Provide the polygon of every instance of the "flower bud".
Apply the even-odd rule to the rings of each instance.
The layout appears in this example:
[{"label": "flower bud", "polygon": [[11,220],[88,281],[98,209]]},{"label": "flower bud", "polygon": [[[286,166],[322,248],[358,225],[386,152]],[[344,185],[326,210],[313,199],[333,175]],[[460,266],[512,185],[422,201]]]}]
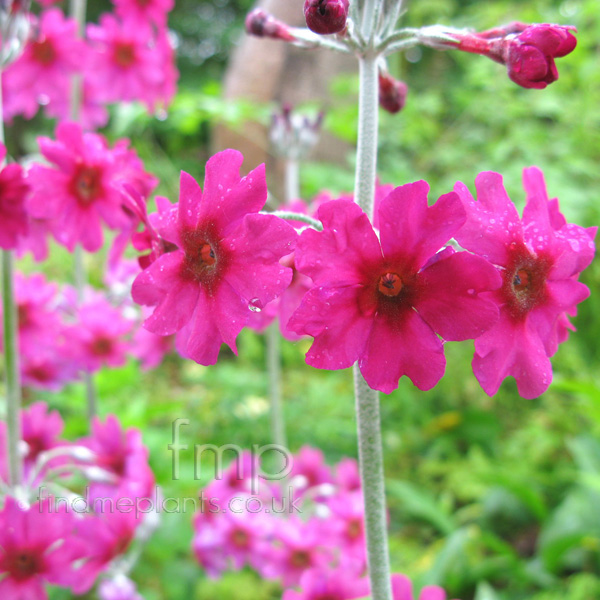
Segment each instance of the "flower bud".
[{"label": "flower bud", "polygon": [[577,43],[575,36],[569,31],[573,28],[546,24],[532,25],[517,35],[506,38],[502,56],[507,68],[510,79],[522,87],[542,89],[558,79],[558,72],[553,58],[563,57],[573,51]]},{"label": "flower bud", "polygon": [[395,79],[388,74],[379,72],[379,103],[382,108],[392,114],[398,113],[404,107],[408,90],[407,85],[402,81]]},{"label": "flower bud", "polygon": [[284,23],[278,20],[270,14],[261,9],[257,8],[248,13],[245,22],[246,31],[250,34],[259,37],[264,37],[286,41],[294,41],[294,37],[291,33],[290,28]]},{"label": "flower bud", "polygon": [[348,14],[349,4],[349,0],[305,0],[304,7],[304,13],[307,25],[309,29],[318,34],[333,34],[342,32],[345,28]]}]

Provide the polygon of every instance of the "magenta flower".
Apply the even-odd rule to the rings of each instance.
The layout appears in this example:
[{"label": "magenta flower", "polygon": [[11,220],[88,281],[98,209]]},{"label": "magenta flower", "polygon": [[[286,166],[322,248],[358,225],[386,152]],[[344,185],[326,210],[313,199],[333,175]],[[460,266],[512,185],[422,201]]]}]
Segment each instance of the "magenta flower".
[{"label": "magenta flower", "polygon": [[507,67],[509,78],[522,87],[542,89],[559,78],[554,59],[565,56],[575,49],[577,42],[576,38],[571,32],[575,28],[546,24],[535,24],[529,26],[517,35],[505,38],[502,49],[502,58]]},{"label": "magenta flower", "polygon": [[110,580],[105,580],[101,582],[98,588],[98,593],[100,600],[143,600],[143,598],[137,591],[136,584],[121,573]]},{"label": "magenta flower", "polygon": [[173,91],[173,67],[169,70],[166,66],[166,62],[172,62],[173,56],[169,45],[164,38],[157,39],[150,24],[142,21],[129,19],[121,21],[112,15],[106,14],[100,18],[100,25],[88,25],[87,32],[91,51],[89,68],[94,74],[94,87],[100,101],[108,103],[124,101],[137,101],[144,102],[150,110],[170,99]]},{"label": "magenta flower", "polygon": [[199,363],[207,365],[216,363],[221,344],[225,343],[236,353],[236,337],[246,324],[251,313],[250,306],[261,308],[283,292],[291,280],[291,270],[279,264],[280,259],[293,250],[296,236],[292,227],[275,216],[257,214],[266,201],[266,187],[263,164],[241,180],[238,173],[244,157],[238,152],[229,149],[216,155],[207,162],[204,194],[190,175],[182,173],[178,214],[168,213],[157,229],[161,237],[176,248],[160,256],[136,278],[132,288],[133,300],[140,304],[156,307],[151,317],[145,321],[145,328],[159,335],[170,335],[181,330],[177,344],[184,354]]},{"label": "magenta flower", "polygon": [[595,249],[590,232],[575,225],[565,224],[556,206],[549,202],[542,172],[536,168],[525,169],[523,177],[527,198],[522,220],[505,192],[500,174],[489,172],[479,174],[475,181],[479,200],[475,201],[464,184],[457,183],[455,188],[468,212],[467,222],[455,237],[462,246],[483,256],[499,267],[503,282],[502,287],[488,296],[500,306],[500,319],[492,328],[475,341],[474,373],[485,392],[492,396],[497,392],[502,381],[509,376],[515,377],[520,396],[534,399],[547,389],[552,379],[552,367],[549,359],[557,350],[559,342],[565,340],[567,317],[589,294],[588,288],[576,280],[577,275],[591,263]]},{"label": "magenta flower", "polygon": [[81,543],[73,534],[73,522],[71,516],[64,512],[55,510],[51,500],[36,504],[28,509],[21,508],[15,499],[8,497],[0,514],[0,597],[15,600],[47,600],[45,585],[50,584],[69,587],[73,584],[75,574],[73,562],[81,557]]},{"label": "magenta flower", "polygon": [[379,239],[367,217],[357,205],[347,200],[332,201],[321,206],[317,215],[324,225],[324,231],[305,230],[301,236],[296,253],[296,268],[314,280],[314,287],[305,297],[287,327],[299,333],[316,338],[307,355],[307,363],[315,367],[329,369],[347,368],[358,361],[361,373],[372,388],[388,393],[395,389],[401,376],[407,375],[419,389],[431,389],[446,371],[443,344],[438,335],[447,340],[464,340],[479,336],[498,319],[498,310],[494,303],[478,294],[501,286],[501,279],[488,262],[479,257],[447,248],[442,253],[436,253],[464,224],[467,215],[455,193],[443,195],[433,207],[427,207],[428,185],[422,181],[397,188],[381,202],[378,215],[381,230]]},{"label": "magenta flower", "polygon": [[50,9],[43,12],[39,24],[39,33],[29,42],[20,58],[8,67],[3,75],[5,102],[5,117],[10,120],[15,114],[20,114],[29,119],[35,115],[40,104],[65,103],[70,91],[70,82],[72,74],[80,70],[87,60],[85,44],[77,38],[77,25],[73,19],[65,17],[60,9]]},{"label": "magenta flower", "polygon": [[297,483],[298,486],[304,488],[317,486],[324,483],[332,483],[333,479],[331,471],[325,462],[324,454],[320,449],[309,446],[303,446],[293,458],[293,465],[290,476],[296,478],[301,478],[301,482]]},{"label": "magenta flower", "polygon": [[92,436],[79,442],[97,454],[96,465],[115,477],[116,484],[94,483],[90,489],[90,498],[151,498],[155,481],[154,476],[148,464],[148,451],[143,444],[140,431],[133,428],[124,431],[115,416],[109,415],[103,424],[97,417],[92,424]]},{"label": "magenta flower", "polygon": [[106,570],[114,559],[126,552],[134,538],[135,532],[140,524],[132,504],[123,506],[121,511],[116,504],[114,509],[98,515],[87,516],[77,524],[77,534],[85,541],[85,560],[78,570],[78,578],[72,590],[78,595],[87,592],[94,584],[99,574]]},{"label": "magenta flower", "polygon": [[294,516],[282,521],[273,531],[274,544],[266,546],[258,562],[258,567],[263,577],[280,579],[285,587],[298,585],[303,574],[307,571],[313,569],[325,569],[331,563],[333,554],[331,547],[327,547],[323,542],[323,532],[320,521],[314,518],[309,521],[305,521]]},{"label": "magenta flower", "polygon": [[38,458],[40,454],[61,445],[59,438],[64,428],[64,424],[60,414],[56,411],[48,412],[48,406],[43,402],[36,402],[21,412],[22,434],[22,439],[27,445],[27,453],[24,459],[26,466],[32,466]]},{"label": "magenta flower", "polygon": [[103,366],[114,367],[124,366],[131,347],[130,342],[127,338],[134,326],[133,321],[125,318],[120,310],[112,306],[105,300],[98,299],[81,306],[78,311],[78,323],[73,330],[73,336],[77,341],[80,353],[79,362],[82,368],[88,372],[94,372],[100,370]]},{"label": "magenta flower", "polygon": [[159,26],[165,26],[168,13],[174,8],[174,0],[114,0],[115,7],[117,13],[122,19],[126,20],[131,18],[132,21],[151,22]]},{"label": "magenta flower", "polygon": [[358,598],[364,598],[368,593],[368,584],[359,574],[346,571],[342,569],[338,570],[324,570],[312,569],[305,572],[302,576],[299,583],[300,591],[288,590],[284,592],[282,600],[352,600]]},{"label": "magenta flower", "polygon": [[[25,179],[21,166],[17,164],[10,164],[3,167],[0,171],[0,247],[6,250],[14,249],[22,238],[27,235],[29,230],[28,215],[26,208],[26,198],[29,191],[29,187]],[[0,163],[3,163],[6,156],[6,147],[0,143]]]},{"label": "magenta flower", "polygon": [[112,229],[131,229],[131,216],[123,208],[123,179],[131,173],[133,165],[131,158],[125,156],[129,151],[119,145],[113,150],[109,149],[104,138],[98,134],[83,133],[80,126],[72,123],[58,125],[56,132],[56,141],[46,138],[39,138],[40,149],[45,158],[57,167],[34,165],[30,172],[33,191],[29,206],[33,217],[52,220],[51,228],[57,240],[71,251],[79,243],[88,251],[95,252],[103,245],[102,223],[106,223]]}]

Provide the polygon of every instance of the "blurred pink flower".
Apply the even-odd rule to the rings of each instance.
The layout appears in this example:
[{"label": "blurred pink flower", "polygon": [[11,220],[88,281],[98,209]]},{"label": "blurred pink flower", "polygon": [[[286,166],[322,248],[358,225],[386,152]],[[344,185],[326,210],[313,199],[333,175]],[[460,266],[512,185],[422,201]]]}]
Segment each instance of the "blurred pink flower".
[{"label": "blurred pink flower", "polygon": [[113,560],[126,552],[132,542],[137,528],[140,524],[134,509],[135,503],[133,502],[127,506],[125,502],[120,508],[116,503],[113,510],[107,510],[97,515],[87,515],[77,523],[77,533],[85,543],[85,557],[79,570],[77,580],[73,588],[74,593],[78,595],[89,591],[100,574],[108,568]]},{"label": "blurred pink flower", "polygon": [[388,393],[397,388],[400,377],[407,375],[418,388],[425,390],[434,387],[446,371],[442,340],[464,340],[479,336],[498,319],[498,308],[478,293],[500,287],[501,278],[491,265],[479,257],[447,248],[438,253],[441,247],[450,240],[465,222],[467,216],[456,194],[451,193],[441,197],[434,206],[427,207],[428,185],[422,181],[399,187],[381,201],[379,208],[380,239],[376,234],[368,218],[356,204],[347,200],[335,200],[321,206],[317,214],[324,227],[324,231],[306,230],[302,233],[296,252],[296,268],[314,280],[314,286],[306,295],[287,326],[292,330],[316,338],[305,359],[311,366],[328,369],[348,368],[358,361],[360,370],[370,387]]},{"label": "blurred pink flower", "polygon": [[[22,238],[27,235],[29,229],[28,216],[26,208],[26,198],[29,191],[29,187],[25,179],[21,166],[17,164],[10,164],[4,166],[0,171],[0,247],[6,250],[14,249]],[[0,142],[0,164],[6,159],[6,147]]]},{"label": "blurred pink flower", "polygon": [[130,18],[134,21],[152,22],[159,26],[165,27],[168,14],[174,7],[174,0],[113,0],[117,14],[125,20]]},{"label": "blurred pink flower", "polygon": [[150,23],[133,19],[121,20],[110,14],[106,14],[101,17],[99,25],[89,24],[87,30],[90,50],[90,69],[94,76],[94,87],[100,101],[107,103],[126,101],[139,101],[145,103],[149,110],[153,111],[157,105],[166,103],[172,97],[174,68],[172,48],[163,37],[156,37]]},{"label": "blurred pink flower", "polygon": [[236,337],[248,321],[252,306],[261,308],[281,293],[291,281],[291,270],[280,265],[279,259],[294,249],[295,235],[292,227],[275,216],[257,214],[266,201],[266,187],[263,164],[241,180],[238,172],[244,159],[239,152],[227,150],[212,157],[207,163],[204,194],[191,175],[182,172],[178,212],[163,211],[166,217],[157,227],[160,238],[175,246],[155,260],[136,279],[132,288],[133,299],[139,304],[156,307],[151,317],[145,321],[145,327],[157,335],[170,335],[179,331],[178,346],[185,355],[204,365],[215,364],[221,344],[225,343],[236,353]]},{"label": "blurred pink flower", "polygon": [[567,338],[568,316],[574,314],[575,306],[589,296],[588,288],[576,280],[579,273],[589,265],[593,258],[595,250],[593,232],[565,222],[556,205],[549,202],[542,172],[534,167],[524,170],[523,178],[528,200],[521,219],[507,195],[500,175],[492,172],[482,173],[476,177],[477,202],[463,183],[457,183],[455,189],[467,210],[467,222],[455,237],[462,246],[481,255],[499,267],[503,280],[502,288],[488,295],[500,307],[500,320],[488,331],[475,341],[474,373],[485,392],[494,395],[506,377],[513,376],[516,380],[519,393],[523,398],[535,398],[547,389],[552,379],[552,368],[549,358],[558,350],[558,343]]},{"label": "blurred pink flower", "polygon": [[79,243],[88,251],[95,252],[103,245],[102,222],[106,223],[112,229],[131,229],[131,214],[124,209],[124,192],[122,188],[125,180],[146,189],[150,188],[154,179],[142,170],[141,163],[121,141],[114,149],[109,149],[106,140],[98,134],[84,133],[79,125],[72,123],[65,123],[58,126],[56,132],[56,141],[46,138],[39,138],[40,149],[45,158],[57,167],[34,165],[29,172],[33,190],[29,205],[33,217],[51,220],[51,228],[57,240],[71,251]]},{"label": "blurred pink flower", "polygon": [[139,430],[131,428],[124,431],[117,418],[113,415],[109,415],[103,424],[97,417],[92,424],[92,436],[82,439],[79,443],[87,447],[97,454],[96,465],[115,477],[115,483],[98,482],[91,485],[90,492],[90,498],[152,498],[155,478],[148,464],[148,451],[143,444],[141,434]]},{"label": "blurred pink flower", "polygon": [[37,25],[38,32],[27,45],[21,57],[8,67],[3,75],[5,119],[9,120],[18,113],[28,119],[35,115],[40,104],[45,105],[55,103],[64,104],[70,96],[70,84],[73,73],[80,71],[87,60],[87,53],[85,44],[77,38],[77,25],[73,19],[65,17],[60,9],[53,8],[43,12]]},{"label": "blurred pink flower", "polygon": [[0,515],[0,597],[17,600],[47,600],[45,585],[49,583],[65,587],[71,587],[75,579],[74,562],[81,557],[82,548],[80,542],[73,534],[73,521],[70,515],[52,506],[52,499],[34,505],[27,509],[21,508],[14,498],[7,497]]}]

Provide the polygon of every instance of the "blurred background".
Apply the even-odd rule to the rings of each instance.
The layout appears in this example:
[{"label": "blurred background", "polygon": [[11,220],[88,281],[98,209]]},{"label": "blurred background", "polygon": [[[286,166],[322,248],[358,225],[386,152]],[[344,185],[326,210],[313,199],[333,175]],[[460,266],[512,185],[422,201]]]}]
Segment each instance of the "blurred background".
[{"label": "blurred background", "polygon": [[[593,291],[574,321],[578,330],[554,357],[554,381],[547,394],[533,401],[519,399],[513,380],[506,381],[495,398],[486,397],[471,373],[472,342],[447,345],[448,372],[436,389],[423,394],[403,380],[395,393],[381,397],[393,570],[411,575],[419,584],[438,583],[463,600],[597,600],[600,596],[600,269],[597,260],[581,278]],[[391,58],[390,71],[409,85],[407,107],[398,115],[381,114],[380,181],[397,185],[425,178],[432,187],[432,198],[449,191],[458,179],[472,187],[475,174],[488,169],[502,173],[511,198],[522,208],[521,170],[534,164],[544,169],[550,196],[558,196],[568,221],[587,226],[597,224],[600,210],[600,3],[596,0],[489,0],[412,0],[404,24],[414,26],[441,23],[484,30],[513,20],[576,25],[579,34],[576,52],[558,61],[560,79],[544,91],[522,89],[510,82],[502,66],[474,55],[418,49]],[[248,168],[267,160],[274,194],[281,189],[280,170],[269,150],[266,127],[279,101],[298,103],[309,111],[326,110],[323,144],[301,167],[302,197],[308,201],[324,188],[335,193],[352,191],[356,116],[357,79],[353,62],[292,50],[279,43],[245,39],[242,20],[253,3],[247,0],[178,0],[169,22],[179,54],[180,90],[169,111],[149,117],[141,107],[116,107],[106,134],[111,139],[129,136],[148,169],[162,179],[158,192],[175,200],[181,168],[202,180],[206,158],[225,144],[244,149]],[[223,350],[218,366],[209,369],[171,356],[154,372],[142,373],[134,361],[122,369],[103,372],[97,377],[102,414],[117,413],[125,425],[140,427],[151,452],[151,464],[168,497],[195,497],[201,482],[190,479],[171,480],[171,422],[179,417],[192,419],[184,442],[249,445],[270,441],[264,338],[247,330],[240,337],[238,358]],[[291,451],[309,443],[322,449],[330,463],[357,454],[351,372],[320,372],[303,364],[309,342],[283,343],[285,409]],[[275,600],[282,590],[249,571],[229,574],[217,582],[207,579],[190,552],[192,514],[167,515],[132,574],[146,600]],[[59,394],[34,394],[62,412],[71,437],[86,433],[83,391],[75,385]],[[16,154],[35,151],[35,136],[53,131],[53,124],[40,118],[32,123],[16,120],[7,133]],[[45,270],[51,278],[67,280],[66,253],[55,247]],[[88,257],[92,282],[101,282],[102,256]],[[94,0],[89,7],[89,21],[111,7],[108,0]],[[279,10],[292,11],[300,21],[302,0],[285,0]]]}]

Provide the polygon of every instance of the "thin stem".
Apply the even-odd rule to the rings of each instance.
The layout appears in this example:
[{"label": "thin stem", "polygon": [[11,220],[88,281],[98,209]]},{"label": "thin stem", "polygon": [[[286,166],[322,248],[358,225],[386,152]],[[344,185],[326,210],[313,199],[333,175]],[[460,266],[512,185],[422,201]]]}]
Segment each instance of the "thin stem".
[{"label": "thin stem", "polygon": [[287,159],[285,165],[285,199],[287,203],[289,203],[300,198],[299,169],[299,164],[298,160],[292,159]]},{"label": "thin stem", "polygon": [[368,567],[371,586],[371,600],[392,600],[387,530],[383,461],[379,406],[379,393],[371,389],[365,381],[356,364],[354,370],[355,392],[358,430],[359,461],[365,511],[365,521]]},{"label": "thin stem", "polygon": [[19,486],[22,481],[22,458],[19,451],[21,437],[21,423],[20,419],[21,401],[21,394],[18,349],[17,314],[14,296],[14,257],[11,250],[2,250],[2,292],[4,343],[5,374],[6,384],[6,407],[9,483],[12,487]]},{"label": "thin stem", "polygon": [[322,231],[323,229],[322,223],[318,220],[305,214],[288,211],[281,211],[277,211],[267,212],[261,212],[261,214],[269,214],[274,215],[285,220],[297,221],[300,222],[305,223],[310,226],[319,231]]},{"label": "thin stem", "polygon": [[[387,533],[382,444],[381,439],[379,407],[379,394],[367,385],[356,364],[354,371],[360,468],[365,510],[365,521],[368,567],[371,586],[371,600],[392,600]],[[376,177],[378,121],[378,90],[377,53],[371,52],[359,58],[360,89],[359,94],[359,119],[355,189],[355,200],[372,220]]]},{"label": "thin stem", "polygon": [[359,115],[356,174],[355,181],[355,197],[356,201],[367,215],[372,219],[376,176],[378,121],[378,85],[377,56],[372,54],[359,58],[359,75],[360,79],[359,102]]},{"label": "thin stem", "polygon": [[[71,92],[70,113],[71,119],[75,122],[79,122],[80,118],[81,108],[83,100],[83,77],[78,73],[72,76]],[[70,0],[70,16],[77,22],[78,35],[79,39],[84,37],[86,17],[87,0]]]},{"label": "thin stem", "polygon": [[281,373],[280,334],[277,320],[267,328],[266,336],[267,356],[267,366],[269,381],[269,393],[271,405],[271,426],[273,443],[287,449],[287,443],[284,418],[282,396]]},{"label": "thin stem", "polygon": [[[19,367],[18,332],[18,318],[14,293],[14,257],[11,250],[2,250],[2,286],[3,334],[6,389],[7,455],[8,453],[8,485],[14,487],[21,485],[23,466],[19,447],[22,436],[20,415],[21,405],[21,387]],[[2,70],[0,67],[0,141],[3,145],[5,141],[3,114],[2,82]],[[0,161],[0,169],[4,167],[4,161]]]},{"label": "thin stem", "polygon": [[[74,265],[75,285],[79,304],[83,303],[86,283],[87,282],[86,271],[83,259],[83,251],[80,246],[76,246],[74,253]],[[82,375],[84,384],[86,401],[88,422],[90,423],[90,428],[93,420],[97,415],[97,395],[94,380],[91,373],[84,371]]]},{"label": "thin stem", "polygon": [[373,39],[373,37],[375,26],[375,4],[382,0],[363,0],[363,4],[361,18],[361,32],[363,37],[369,42]]}]

